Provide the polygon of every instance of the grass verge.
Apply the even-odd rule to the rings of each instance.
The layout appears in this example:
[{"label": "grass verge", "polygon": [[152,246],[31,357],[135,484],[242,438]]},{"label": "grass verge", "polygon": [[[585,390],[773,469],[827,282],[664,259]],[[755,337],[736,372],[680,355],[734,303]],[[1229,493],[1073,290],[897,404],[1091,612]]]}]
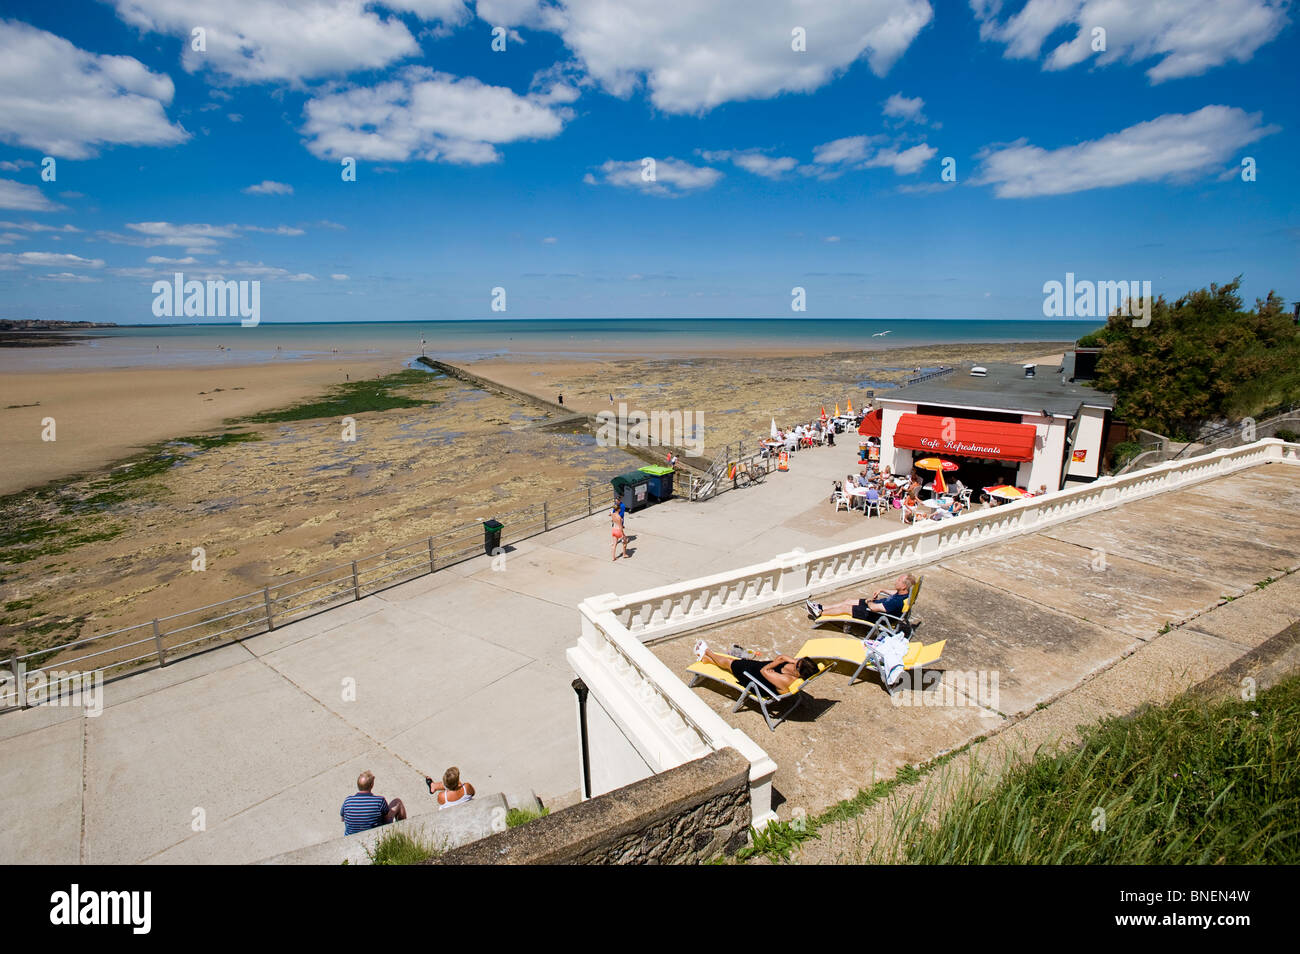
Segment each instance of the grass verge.
[{"label": "grass verge", "polygon": [[[907,802],[895,813],[891,834],[869,852],[876,859],[922,864],[1294,864],[1300,861],[1300,677],[1294,677],[1247,700],[1209,700],[1185,695],[1162,707],[1148,707],[1131,716],[1106,720],[1086,733],[1080,746],[1058,755],[1043,755],[1010,770],[991,790],[971,774],[949,791],[940,790]],[[931,821],[931,808],[936,798],[951,806]]]}]

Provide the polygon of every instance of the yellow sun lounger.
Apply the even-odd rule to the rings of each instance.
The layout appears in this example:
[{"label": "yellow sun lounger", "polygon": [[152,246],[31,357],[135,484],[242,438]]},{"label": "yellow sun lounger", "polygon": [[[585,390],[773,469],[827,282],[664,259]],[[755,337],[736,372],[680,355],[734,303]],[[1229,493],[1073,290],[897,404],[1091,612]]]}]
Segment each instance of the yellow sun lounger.
[{"label": "yellow sun lounger", "polygon": [[[738,689],[742,693],[730,711],[737,713],[748,699],[752,698],[758,703],[767,724],[772,731],[793,712],[804,698],[803,691],[807,685],[833,667],[830,663],[818,663],[818,672],[807,679],[796,679],[785,693],[775,693],[767,686],[751,677],[744,686],[729,670],[725,670],[708,661],[697,661],[687,668],[694,676],[689,686],[695,686],[706,679]],[[793,699],[780,717],[776,717],[768,708]]]},{"label": "yellow sun lounger", "polygon": [[912,623],[910,617],[918,599],[923,578],[918,576],[905,600],[900,617],[879,612],[876,619],[871,621],[859,619],[849,614],[820,615],[813,622],[814,627],[827,623],[840,623],[868,627],[868,631],[860,638],[877,639],[889,634],[900,634],[910,638],[913,630],[920,625],[920,621]]},{"label": "yellow sun lounger", "polygon": [[[868,668],[867,648],[862,640],[850,637],[826,637],[808,640],[796,654],[796,658],[808,658],[848,663],[857,666],[849,685],[855,684],[864,669]],[[941,640],[927,646],[918,641],[911,641],[902,663],[905,670],[926,666],[941,658],[947,640]]]}]

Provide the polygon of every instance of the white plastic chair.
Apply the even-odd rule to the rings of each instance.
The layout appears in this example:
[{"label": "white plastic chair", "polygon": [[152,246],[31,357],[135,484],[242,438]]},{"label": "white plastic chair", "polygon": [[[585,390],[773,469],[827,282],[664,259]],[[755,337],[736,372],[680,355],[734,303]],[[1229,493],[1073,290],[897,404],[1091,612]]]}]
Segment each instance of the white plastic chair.
[{"label": "white plastic chair", "polygon": [[842,492],[836,492],[834,496],[835,509],[837,513],[842,507],[846,510],[851,509],[851,503],[848,495]]}]

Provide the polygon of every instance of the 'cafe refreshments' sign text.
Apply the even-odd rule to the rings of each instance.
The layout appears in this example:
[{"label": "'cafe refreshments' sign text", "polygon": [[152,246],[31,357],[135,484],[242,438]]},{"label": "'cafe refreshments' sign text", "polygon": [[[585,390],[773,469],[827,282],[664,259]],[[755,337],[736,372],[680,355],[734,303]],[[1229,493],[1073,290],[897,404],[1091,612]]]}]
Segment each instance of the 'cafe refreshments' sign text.
[{"label": "'cafe refreshments' sign text", "polygon": [[944,450],[951,453],[980,457],[998,457],[1002,455],[1002,448],[997,445],[981,445],[955,441],[947,441],[926,437],[922,437],[919,442],[928,450]]}]

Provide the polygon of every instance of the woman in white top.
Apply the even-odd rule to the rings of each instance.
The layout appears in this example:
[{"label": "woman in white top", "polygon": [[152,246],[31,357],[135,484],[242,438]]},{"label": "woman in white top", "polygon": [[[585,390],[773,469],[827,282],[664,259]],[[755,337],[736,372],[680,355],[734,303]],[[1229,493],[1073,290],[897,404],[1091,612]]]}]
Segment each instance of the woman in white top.
[{"label": "woman in white top", "polygon": [[436,782],[426,777],[426,782],[429,786],[430,793],[436,797],[440,810],[470,801],[474,797],[475,793],[473,786],[469,782],[462,783],[459,774],[459,768],[454,766],[447,769],[444,774],[442,782]]}]

